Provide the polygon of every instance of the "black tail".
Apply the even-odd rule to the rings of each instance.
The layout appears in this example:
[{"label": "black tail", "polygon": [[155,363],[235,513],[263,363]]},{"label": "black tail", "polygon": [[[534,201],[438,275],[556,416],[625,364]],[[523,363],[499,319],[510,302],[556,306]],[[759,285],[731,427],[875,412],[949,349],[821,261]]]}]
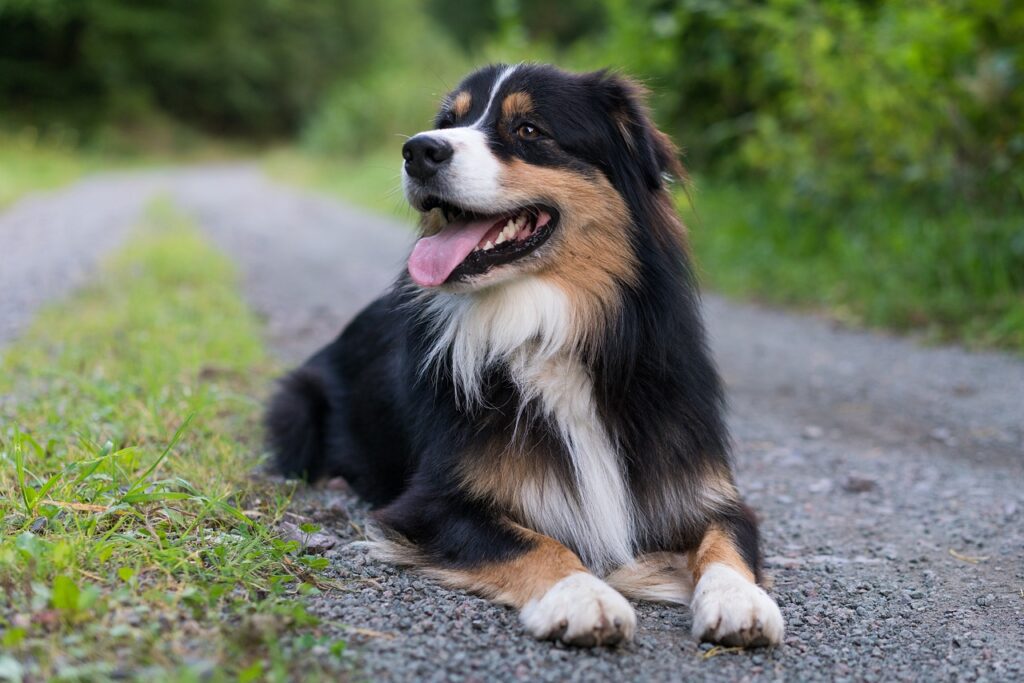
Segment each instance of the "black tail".
[{"label": "black tail", "polygon": [[265,419],[268,444],[273,453],[273,466],[279,473],[289,478],[301,478],[314,481],[326,475],[327,461],[325,433],[329,407],[328,390],[324,376],[312,367],[301,367],[284,378],[278,391],[271,400]]}]

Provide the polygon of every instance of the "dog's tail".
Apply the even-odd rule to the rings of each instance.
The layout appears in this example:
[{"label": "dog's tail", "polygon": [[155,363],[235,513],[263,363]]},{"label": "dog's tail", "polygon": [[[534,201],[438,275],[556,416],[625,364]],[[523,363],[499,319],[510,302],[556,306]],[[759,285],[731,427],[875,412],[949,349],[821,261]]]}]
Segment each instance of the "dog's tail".
[{"label": "dog's tail", "polygon": [[326,422],[329,414],[329,394],[325,377],[313,367],[306,366],[295,370],[283,379],[277,392],[273,397],[265,416],[265,423],[268,445],[273,455],[273,468],[279,473],[289,478],[303,478],[313,482],[327,474]]},{"label": "dog's tail", "polygon": [[682,554],[665,552],[655,552],[642,555],[632,564],[621,567],[603,578],[606,582],[628,598],[657,602],[690,605],[693,585],[692,575]]}]

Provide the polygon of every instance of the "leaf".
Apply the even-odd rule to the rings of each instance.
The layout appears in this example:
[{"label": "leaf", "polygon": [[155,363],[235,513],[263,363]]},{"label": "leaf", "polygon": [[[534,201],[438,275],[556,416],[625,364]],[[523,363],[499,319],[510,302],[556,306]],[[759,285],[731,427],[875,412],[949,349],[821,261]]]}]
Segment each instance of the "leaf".
[{"label": "leaf", "polygon": [[988,560],[989,556],[971,556],[960,553],[951,548],[948,551],[951,556],[959,560],[972,564],[977,564]]},{"label": "leaf", "polygon": [[26,630],[21,627],[8,627],[4,632],[0,643],[3,647],[12,649],[21,644],[26,635]]},{"label": "leaf", "polygon": [[263,665],[261,661],[257,661],[245,669],[239,672],[238,677],[239,683],[250,683],[261,679],[263,674]]},{"label": "leaf", "polygon": [[59,501],[50,499],[41,500],[42,504],[52,505],[58,507],[84,512],[107,512],[110,507],[101,505],[86,503]]},{"label": "leaf", "polygon": [[133,494],[145,483],[148,478],[157,468],[170,453],[194,418],[196,413],[192,412],[186,418],[176,431],[171,440],[160,455],[143,473],[128,490],[123,498],[126,499],[129,494]]},{"label": "leaf", "polygon": [[129,493],[124,495],[121,499],[122,503],[130,504],[142,502],[151,502],[173,500],[183,500],[196,498],[192,494],[180,492],[155,492],[153,493]]},{"label": "leaf", "polygon": [[701,659],[705,660],[725,654],[729,654],[744,651],[745,647],[731,647],[719,646],[715,645],[701,655]]},{"label": "leaf", "polygon": [[76,583],[69,577],[65,575],[58,575],[54,579],[51,597],[51,603],[54,608],[62,611],[70,615],[76,614],[79,608],[80,590]]}]

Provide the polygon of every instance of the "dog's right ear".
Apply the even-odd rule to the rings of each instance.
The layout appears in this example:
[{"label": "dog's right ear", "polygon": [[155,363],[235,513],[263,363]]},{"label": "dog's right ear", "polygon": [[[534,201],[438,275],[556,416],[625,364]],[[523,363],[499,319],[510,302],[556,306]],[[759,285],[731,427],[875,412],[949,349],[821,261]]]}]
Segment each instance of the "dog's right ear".
[{"label": "dog's right ear", "polygon": [[639,169],[642,176],[630,180],[642,182],[651,191],[662,189],[666,178],[685,180],[685,172],[679,159],[677,150],[667,135],[656,128],[647,105],[647,90],[641,83],[627,77],[604,70],[584,75],[597,94],[606,113],[615,126],[614,136],[622,143],[620,148],[627,157],[614,164],[613,173],[631,175],[631,169]]}]

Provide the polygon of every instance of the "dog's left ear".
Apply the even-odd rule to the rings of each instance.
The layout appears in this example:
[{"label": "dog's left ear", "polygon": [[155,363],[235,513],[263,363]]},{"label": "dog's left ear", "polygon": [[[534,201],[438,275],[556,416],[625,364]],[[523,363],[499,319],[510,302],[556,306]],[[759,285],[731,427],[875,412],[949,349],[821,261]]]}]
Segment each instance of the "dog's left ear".
[{"label": "dog's left ear", "polygon": [[662,188],[667,179],[685,180],[685,172],[678,156],[678,151],[668,136],[657,129],[651,118],[647,103],[647,90],[642,84],[627,77],[605,71],[598,71],[586,75],[595,89],[605,110],[616,129],[613,133],[621,142],[621,150],[627,157],[624,164],[616,163],[614,158],[610,160],[616,168],[612,168],[615,174],[633,175],[638,168],[641,174],[640,180],[653,191]]}]

